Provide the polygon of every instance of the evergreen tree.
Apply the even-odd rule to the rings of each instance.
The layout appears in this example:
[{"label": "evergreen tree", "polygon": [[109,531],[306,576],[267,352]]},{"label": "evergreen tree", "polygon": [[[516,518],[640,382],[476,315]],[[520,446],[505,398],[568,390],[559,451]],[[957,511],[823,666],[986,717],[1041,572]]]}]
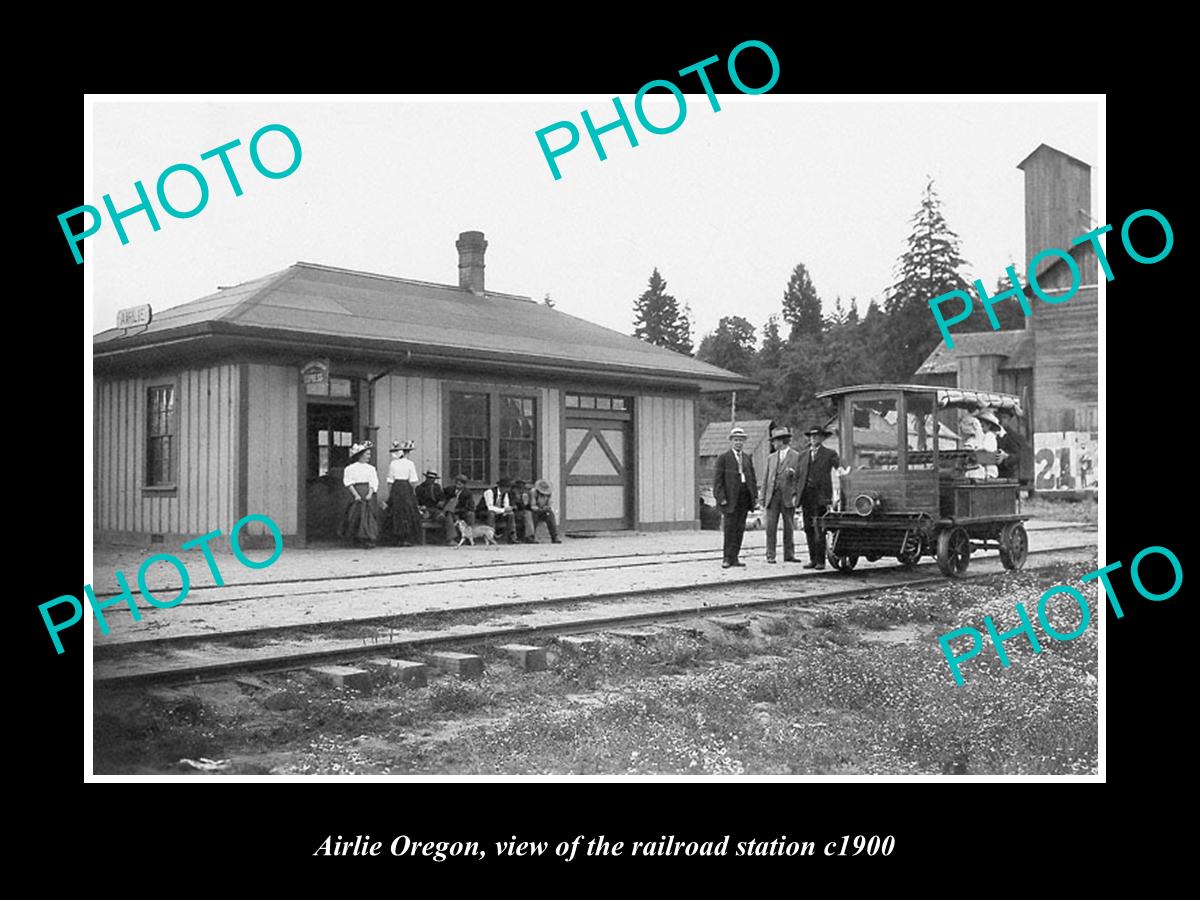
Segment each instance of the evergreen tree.
[{"label": "evergreen tree", "polygon": [[969,291],[970,286],[959,270],[968,264],[960,256],[960,239],[949,227],[941,211],[941,203],[930,179],[924,190],[920,207],[911,221],[913,228],[907,240],[907,248],[896,264],[897,280],[888,291],[884,306],[889,319],[890,339],[882,346],[885,380],[901,382],[907,381],[942,338],[929,306],[930,300],[953,290]]},{"label": "evergreen tree", "polygon": [[[1019,330],[1026,328],[1026,318],[1019,302],[1016,298],[1009,297],[993,305],[992,310],[1000,324],[1000,330]],[[971,314],[967,320],[954,326],[952,332],[970,332],[993,331],[992,325],[983,304],[973,289],[972,293],[975,299]],[[1011,289],[1013,285],[1006,271],[998,279],[990,294],[994,298]],[[1018,282],[1029,297],[1027,281],[1018,271]],[[1011,258],[1008,265],[1013,265]]]},{"label": "evergreen tree", "polygon": [[715,331],[703,337],[695,357],[700,360],[742,374],[751,375],[756,367],[755,352],[755,330],[752,324],[744,318],[736,316],[722,317]]},{"label": "evergreen tree", "polygon": [[763,328],[763,337],[761,349],[759,353],[759,362],[760,368],[766,367],[770,368],[777,367],[781,361],[783,349],[785,345],[780,333],[779,318],[773,314],[767,321]]},{"label": "evergreen tree", "polygon": [[800,262],[793,270],[783,297],[783,318],[791,327],[790,339],[794,339],[801,334],[820,338],[823,324],[820,299],[804,264]]},{"label": "evergreen tree", "polygon": [[642,340],[680,353],[691,354],[693,347],[691,336],[691,325],[686,313],[681,310],[676,298],[666,293],[666,282],[655,267],[649,280],[648,288],[635,303],[634,336]]}]

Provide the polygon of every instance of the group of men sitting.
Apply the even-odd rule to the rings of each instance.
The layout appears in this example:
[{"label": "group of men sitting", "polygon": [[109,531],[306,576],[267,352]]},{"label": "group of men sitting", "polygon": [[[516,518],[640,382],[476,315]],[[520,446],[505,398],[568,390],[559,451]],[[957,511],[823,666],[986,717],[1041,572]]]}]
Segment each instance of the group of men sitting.
[{"label": "group of men sitting", "polygon": [[443,527],[446,544],[451,545],[457,542],[457,522],[462,521],[472,528],[478,523],[490,526],[499,537],[502,529],[508,543],[537,543],[536,528],[539,522],[545,521],[552,543],[561,543],[554,511],[551,505],[552,486],[544,479],[538,479],[530,487],[522,480],[499,479],[495,486],[487,488],[477,500],[468,486],[468,479],[463,475],[456,476],[453,488],[443,488],[438,482],[438,472],[426,471],[424,482],[415,489],[416,498],[423,520]]}]

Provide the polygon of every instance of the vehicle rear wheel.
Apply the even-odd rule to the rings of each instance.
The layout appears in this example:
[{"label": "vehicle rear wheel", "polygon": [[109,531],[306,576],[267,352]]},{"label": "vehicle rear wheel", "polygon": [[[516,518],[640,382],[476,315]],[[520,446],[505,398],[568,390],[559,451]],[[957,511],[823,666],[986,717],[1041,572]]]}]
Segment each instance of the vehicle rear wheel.
[{"label": "vehicle rear wheel", "polygon": [[966,530],[960,526],[940,531],[938,536],[937,561],[939,568],[944,575],[951,577],[963,577],[968,567],[971,550],[971,540]]},{"label": "vehicle rear wheel", "polygon": [[1000,556],[1002,563],[1006,569],[1015,570],[1020,569],[1024,566],[1028,553],[1028,539],[1026,531],[1022,523],[1016,522],[1005,525],[1000,534]]}]

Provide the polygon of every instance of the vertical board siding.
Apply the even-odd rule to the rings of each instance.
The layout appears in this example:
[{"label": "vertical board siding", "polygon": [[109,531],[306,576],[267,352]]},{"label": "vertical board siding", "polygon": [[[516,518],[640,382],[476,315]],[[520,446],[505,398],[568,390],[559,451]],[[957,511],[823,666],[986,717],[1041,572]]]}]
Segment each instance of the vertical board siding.
[{"label": "vertical board siding", "polygon": [[[267,516],[277,524],[284,535],[297,534],[299,515],[297,481],[301,469],[298,456],[299,412],[299,374],[293,366],[249,365],[249,450],[247,488],[247,513]],[[262,523],[254,522],[245,527],[248,534],[263,535],[268,531]]]},{"label": "vertical board siding", "polygon": [[557,389],[551,388],[544,391],[545,399],[541,416],[540,455],[542,463],[541,477],[549,481],[554,490],[551,501],[561,512],[562,506],[563,488],[561,468],[562,456],[560,443],[561,411],[561,392]]},{"label": "vertical board siding", "polygon": [[[231,448],[236,443],[236,380],[233,366],[223,365],[149,378],[97,378],[94,432],[94,523],[99,529],[135,533],[173,535],[199,534],[216,528],[229,531],[237,473]],[[147,392],[149,386],[176,379],[176,489],[174,493],[145,492]]]},{"label": "vertical board siding", "polygon": [[635,437],[637,516],[637,524],[688,523],[695,519],[696,468],[695,399],[687,397],[638,396],[635,402]]},{"label": "vertical board siding", "polygon": [[389,449],[392,441],[411,439],[416,444],[410,456],[420,472],[430,469],[439,472],[443,485],[453,479],[453,473],[443,472],[443,453],[441,427],[442,418],[440,381],[434,378],[389,375],[376,384],[372,419],[378,427],[379,452],[375,456],[382,486],[385,482],[390,460]]}]

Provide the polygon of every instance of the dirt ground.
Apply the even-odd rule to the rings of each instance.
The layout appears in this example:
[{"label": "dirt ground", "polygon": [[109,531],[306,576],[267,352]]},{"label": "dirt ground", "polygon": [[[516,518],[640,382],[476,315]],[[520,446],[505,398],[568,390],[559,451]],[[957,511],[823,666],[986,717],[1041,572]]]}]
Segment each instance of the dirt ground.
[{"label": "dirt ground", "polygon": [[[550,644],[548,671],[523,673],[493,646],[459,647],[485,656],[485,674],[476,682],[438,674],[423,688],[380,679],[367,692],[331,688],[306,671],[168,688],[96,690],[94,701],[94,771],[98,774],[736,774],[1089,774],[1097,770],[1097,608],[1092,585],[1083,592],[1092,600],[1093,622],[1079,639],[1060,643],[1046,638],[1038,656],[1023,637],[1006,643],[1012,666],[1003,669],[990,647],[963,667],[966,685],[955,687],[936,636],[992,615],[1001,630],[1017,625],[1012,603],[1021,599],[1031,611],[1042,592],[1054,584],[1077,584],[1086,564],[1065,562],[1048,570],[987,576],[930,589],[897,588],[824,606],[732,615],[720,624],[700,617],[657,628],[647,640],[606,635],[584,651]],[[1051,616],[1060,633],[1072,630],[1079,612],[1068,605]]]}]

